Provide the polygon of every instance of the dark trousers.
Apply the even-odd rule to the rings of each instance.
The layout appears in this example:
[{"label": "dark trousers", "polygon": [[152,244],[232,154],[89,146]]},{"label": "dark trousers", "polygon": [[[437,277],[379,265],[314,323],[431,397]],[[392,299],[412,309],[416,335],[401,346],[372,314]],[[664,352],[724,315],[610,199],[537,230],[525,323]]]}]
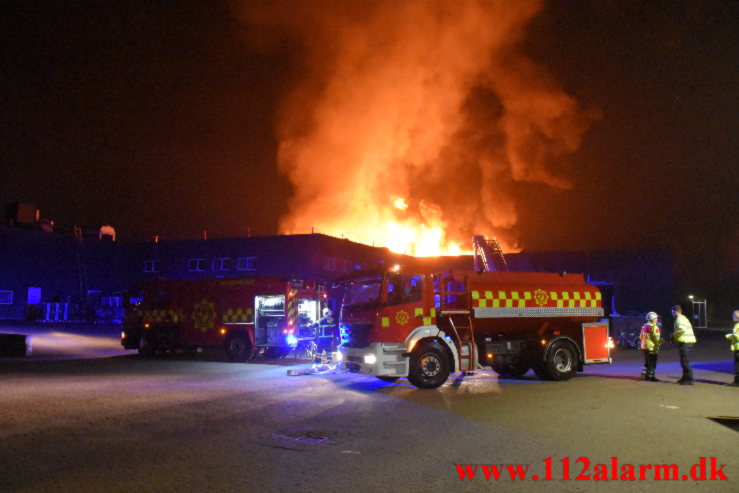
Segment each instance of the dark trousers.
[{"label": "dark trousers", "polygon": [[653,353],[647,350],[643,350],[644,356],[644,367],[642,373],[642,378],[651,378],[655,376],[658,355],[657,353]]},{"label": "dark trousers", "polygon": [[681,380],[686,381],[693,381],[693,376],[692,369],[690,363],[690,359],[692,352],[693,347],[694,343],[679,343],[679,349],[680,361],[682,369],[683,374]]},{"label": "dark trousers", "polygon": [[739,384],[739,351],[734,351],[734,362],[735,378],[734,383],[735,383]]}]

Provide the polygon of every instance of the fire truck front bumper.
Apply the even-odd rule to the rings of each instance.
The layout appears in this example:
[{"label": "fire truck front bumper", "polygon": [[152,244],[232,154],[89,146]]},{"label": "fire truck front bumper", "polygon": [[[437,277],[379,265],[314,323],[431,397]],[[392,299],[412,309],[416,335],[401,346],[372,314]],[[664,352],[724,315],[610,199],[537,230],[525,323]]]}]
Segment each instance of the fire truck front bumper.
[{"label": "fire truck front bumper", "polygon": [[377,376],[404,377],[408,376],[409,360],[407,354],[407,346],[403,343],[372,343],[363,348],[339,347],[343,369],[354,372]]}]

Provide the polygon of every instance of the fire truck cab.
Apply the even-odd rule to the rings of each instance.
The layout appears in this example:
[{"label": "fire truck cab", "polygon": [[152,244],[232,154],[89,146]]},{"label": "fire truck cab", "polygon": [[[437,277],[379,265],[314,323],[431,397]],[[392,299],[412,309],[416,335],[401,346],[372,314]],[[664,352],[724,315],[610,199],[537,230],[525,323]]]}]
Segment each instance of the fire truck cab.
[{"label": "fire truck cab", "polygon": [[483,365],[490,366],[502,376],[517,377],[532,369],[542,379],[567,380],[589,363],[610,363],[608,321],[602,321],[601,292],[594,286],[586,283],[581,274],[458,271],[440,272],[396,268],[364,274],[346,280],[340,318],[341,345],[339,355],[345,368],[392,381],[404,376],[418,388],[435,388],[443,384],[453,371],[473,371]]},{"label": "fire truck cab", "polygon": [[318,336],[318,322],[325,299],[324,285],[313,281],[289,280],[277,277],[250,277],[195,280],[152,280],[134,285],[128,292],[125,300],[126,308],[121,343],[125,349],[137,349],[144,357],[162,352],[192,351],[204,348],[224,348],[230,360],[245,361],[261,353],[268,357],[283,357],[301,344],[317,341]]}]

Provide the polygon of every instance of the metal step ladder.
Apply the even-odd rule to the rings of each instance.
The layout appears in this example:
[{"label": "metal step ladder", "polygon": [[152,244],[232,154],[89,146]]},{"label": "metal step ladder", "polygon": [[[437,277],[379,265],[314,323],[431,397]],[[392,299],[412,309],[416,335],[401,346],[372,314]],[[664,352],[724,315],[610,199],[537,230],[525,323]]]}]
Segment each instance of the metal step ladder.
[{"label": "metal step ladder", "polygon": [[477,367],[478,360],[477,351],[473,329],[469,312],[467,314],[459,313],[453,314],[451,313],[447,315],[455,336],[455,342],[457,349],[459,361],[460,371],[474,371]]},{"label": "metal step ladder", "polygon": [[[447,318],[458,356],[460,371],[473,371],[477,368],[478,358],[473,328],[470,313],[470,306],[471,300],[467,285],[469,279],[457,279],[441,274],[438,284],[439,290],[441,315]],[[451,290],[447,289],[452,286]]]}]

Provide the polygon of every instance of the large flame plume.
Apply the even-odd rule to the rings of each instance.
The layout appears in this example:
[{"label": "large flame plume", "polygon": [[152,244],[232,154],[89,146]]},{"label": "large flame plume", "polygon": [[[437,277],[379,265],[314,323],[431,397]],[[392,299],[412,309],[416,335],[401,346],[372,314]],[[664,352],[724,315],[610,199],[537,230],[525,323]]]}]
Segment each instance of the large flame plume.
[{"label": "large flame plume", "polygon": [[570,185],[562,167],[563,157],[579,148],[582,136],[597,115],[581,109],[543,69],[521,51],[526,25],[543,7],[538,0],[456,0],[251,2],[238,6],[238,13],[263,34],[286,33],[300,44],[301,74],[284,99],[278,119],[279,166],[295,186],[289,212],[279,223],[282,233],[321,232],[420,256],[468,252],[472,234],[495,234],[507,252],[519,248],[515,231],[518,215],[512,192],[515,182],[531,182],[565,189]]}]

